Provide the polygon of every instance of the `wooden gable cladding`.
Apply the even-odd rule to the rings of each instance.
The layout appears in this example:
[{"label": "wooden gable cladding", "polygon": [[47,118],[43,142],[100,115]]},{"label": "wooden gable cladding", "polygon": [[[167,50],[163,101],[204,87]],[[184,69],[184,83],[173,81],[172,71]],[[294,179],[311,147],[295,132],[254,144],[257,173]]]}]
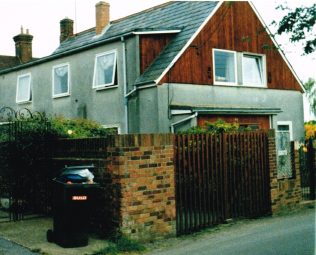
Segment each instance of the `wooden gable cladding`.
[{"label": "wooden gable cladding", "polygon": [[171,34],[150,34],[146,35],[140,35],[139,39],[140,51],[140,73],[143,74],[146,69],[154,60],[160,53],[169,42],[171,38]]},{"label": "wooden gable cladding", "polygon": [[224,2],[222,5],[174,65],[160,82],[160,84],[170,82],[179,83],[198,84],[213,85],[213,79],[212,49],[215,48],[243,52],[263,54],[266,56],[266,76],[268,88],[273,89],[296,90],[302,92],[302,88],[289,68],[258,18],[249,3],[245,1],[236,1],[232,2]]}]

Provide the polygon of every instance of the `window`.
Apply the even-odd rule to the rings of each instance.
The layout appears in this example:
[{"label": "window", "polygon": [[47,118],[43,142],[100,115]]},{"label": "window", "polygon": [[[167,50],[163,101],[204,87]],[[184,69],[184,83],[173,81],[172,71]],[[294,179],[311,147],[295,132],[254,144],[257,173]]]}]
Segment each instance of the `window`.
[{"label": "window", "polygon": [[255,123],[240,123],[239,126],[240,130],[244,131],[245,130],[249,130],[253,131],[258,130],[260,129],[259,124]]},{"label": "window", "polygon": [[277,174],[278,178],[289,178],[293,177],[292,161],[291,140],[293,139],[292,130],[292,122],[290,121],[281,121],[277,122],[276,140],[277,158]]},{"label": "window", "polygon": [[53,97],[58,97],[65,96],[69,95],[69,64],[64,64],[60,65],[53,67],[52,78],[53,76]]},{"label": "window", "polygon": [[265,55],[238,52],[225,50],[213,49],[214,83],[216,85],[242,85],[258,87],[264,87],[266,83]]},{"label": "window", "polygon": [[215,75],[215,84],[218,84],[237,85],[237,73],[236,66],[237,68],[236,61],[236,52],[231,51],[227,51],[215,49],[213,51],[213,55]]},{"label": "window", "polygon": [[18,103],[27,102],[31,101],[31,74],[26,74],[18,76],[17,81],[17,87],[16,102]]},{"label": "window", "polygon": [[257,86],[261,86],[264,84],[263,65],[263,57],[258,55],[253,55],[243,54],[242,59],[242,84],[245,85]]},{"label": "window", "polygon": [[119,124],[113,124],[111,125],[103,125],[101,126],[109,132],[109,134],[121,134],[121,129]]},{"label": "window", "polygon": [[293,134],[292,121],[278,121],[277,124],[277,132],[288,132],[289,134],[290,140],[293,141]]},{"label": "window", "polygon": [[115,84],[116,64],[116,51],[108,51],[110,52],[103,53],[96,56],[95,62],[94,77],[93,86],[94,88],[98,88],[110,86]]}]

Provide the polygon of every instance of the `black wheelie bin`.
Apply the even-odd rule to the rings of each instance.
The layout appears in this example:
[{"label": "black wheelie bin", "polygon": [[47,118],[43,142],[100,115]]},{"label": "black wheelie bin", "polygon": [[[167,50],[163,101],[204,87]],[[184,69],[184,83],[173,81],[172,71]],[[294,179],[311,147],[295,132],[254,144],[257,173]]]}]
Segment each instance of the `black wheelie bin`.
[{"label": "black wheelie bin", "polygon": [[64,168],[61,175],[53,180],[53,229],[47,231],[47,240],[50,242],[54,242],[64,248],[79,247],[86,246],[88,243],[88,229],[90,216],[90,212],[98,205],[95,204],[97,192],[99,187],[100,186],[92,181],[94,177],[91,171],[95,168],[92,164],[88,166],[72,166]]}]

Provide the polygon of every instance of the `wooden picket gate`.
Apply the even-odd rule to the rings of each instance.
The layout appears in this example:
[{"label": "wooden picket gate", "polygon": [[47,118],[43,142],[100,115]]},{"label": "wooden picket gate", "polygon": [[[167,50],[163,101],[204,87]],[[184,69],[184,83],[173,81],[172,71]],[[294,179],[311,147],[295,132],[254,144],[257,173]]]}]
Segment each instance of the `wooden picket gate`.
[{"label": "wooden picket gate", "polygon": [[260,131],[249,132],[215,135],[202,134],[194,135],[175,135],[176,191],[177,215],[177,234],[184,234],[191,233],[206,227],[221,223],[230,218],[251,217],[257,217],[271,213],[270,184],[268,161],[268,146],[267,134]]}]

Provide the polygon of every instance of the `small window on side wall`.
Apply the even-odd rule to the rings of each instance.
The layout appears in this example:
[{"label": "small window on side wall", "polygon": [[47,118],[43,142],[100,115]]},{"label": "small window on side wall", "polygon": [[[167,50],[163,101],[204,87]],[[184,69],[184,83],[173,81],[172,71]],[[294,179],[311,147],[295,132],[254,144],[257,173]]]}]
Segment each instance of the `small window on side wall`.
[{"label": "small window on side wall", "polygon": [[243,54],[242,59],[242,84],[244,85],[257,86],[263,86],[265,83],[265,79],[263,67],[264,65],[264,61],[263,56],[246,54]]},{"label": "small window on side wall", "polygon": [[61,64],[63,65],[54,66],[53,69],[53,75],[52,73],[53,79],[53,97],[59,97],[66,96],[70,94],[69,89],[69,83],[70,85],[69,78],[69,64]]},{"label": "small window on side wall", "polygon": [[213,63],[215,76],[214,82],[215,84],[226,85],[237,85],[237,73],[236,52],[232,51],[213,49]]},{"label": "small window on side wall", "polygon": [[17,86],[16,101],[17,103],[30,102],[32,98],[31,91],[31,74],[26,74],[18,76],[17,81]]},{"label": "small window on side wall", "polygon": [[116,55],[117,55],[116,51],[111,51],[96,55],[94,73],[93,88],[100,88],[115,85],[116,65]]}]

